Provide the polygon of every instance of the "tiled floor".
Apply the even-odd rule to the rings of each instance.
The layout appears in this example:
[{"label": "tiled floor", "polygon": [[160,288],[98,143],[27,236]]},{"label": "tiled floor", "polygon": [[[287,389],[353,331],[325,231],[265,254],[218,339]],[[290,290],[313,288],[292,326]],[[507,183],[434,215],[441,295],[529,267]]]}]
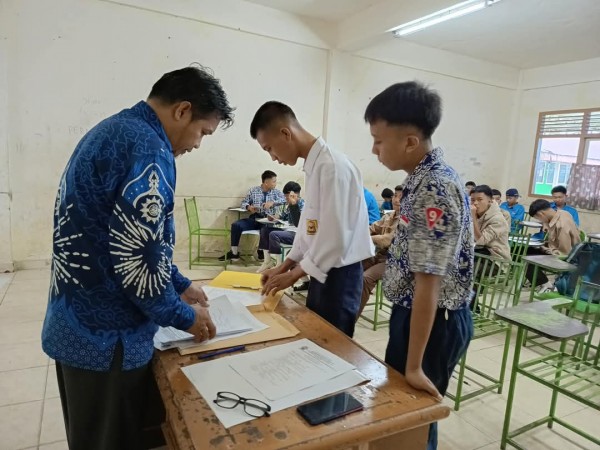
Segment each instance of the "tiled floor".
[{"label": "tiled floor", "polygon": [[[45,310],[49,279],[49,270],[32,270],[0,275],[0,450],[36,449],[43,450],[58,450],[67,449],[65,434],[53,362],[41,351],[40,334]],[[452,412],[449,418],[440,423],[439,450],[498,450],[506,402],[507,387],[502,395],[491,393],[464,403],[458,413]],[[547,414],[550,396],[548,390],[520,377],[517,384],[518,393],[512,417],[512,428]],[[527,450],[568,450],[597,449],[593,444],[560,427],[554,429],[540,428],[527,434],[519,440]],[[477,367],[499,371],[502,341],[495,337],[473,341],[469,353],[469,362]],[[586,428],[590,433],[599,435],[600,413],[567,399],[560,399],[557,410],[575,424]],[[359,321],[354,338],[371,352],[383,358],[387,341],[387,328],[371,331],[365,322]],[[208,268],[205,270],[187,271],[187,275],[194,279],[210,279],[219,273],[219,269]],[[523,357],[535,355],[531,350],[524,349]],[[242,270],[255,270],[250,267]]]}]

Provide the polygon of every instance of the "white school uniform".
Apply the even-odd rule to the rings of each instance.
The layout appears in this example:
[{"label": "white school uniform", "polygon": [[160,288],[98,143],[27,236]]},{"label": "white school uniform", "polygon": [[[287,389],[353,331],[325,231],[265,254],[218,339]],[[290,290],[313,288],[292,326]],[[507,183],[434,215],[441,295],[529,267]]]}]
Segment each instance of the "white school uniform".
[{"label": "white school uniform", "polygon": [[331,268],[343,267],[374,256],[375,250],[370,237],[368,213],[364,195],[362,177],[357,167],[342,153],[331,150],[322,138],[318,138],[306,158],[303,169],[305,173],[305,206],[301,214],[300,221],[292,249],[287,257],[298,262],[305,272],[323,284]]}]

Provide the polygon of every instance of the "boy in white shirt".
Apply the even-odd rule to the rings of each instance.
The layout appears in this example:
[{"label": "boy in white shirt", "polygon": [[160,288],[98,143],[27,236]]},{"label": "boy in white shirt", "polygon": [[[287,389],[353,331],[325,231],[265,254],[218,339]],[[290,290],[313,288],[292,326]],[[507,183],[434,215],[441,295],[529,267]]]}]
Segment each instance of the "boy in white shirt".
[{"label": "boy in white shirt", "polygon": [[374,255],[374,249],[370,238],[367,208],[364,200],[362,176],[357,168],[344,154],[331,150],[322,138],[316,138],[302,127],[291,108],[284,104],[272,101],[261,106],[255,115],[250,128],[251,135],[271,157],[273,161],[286,165],[295,165],[300,157],[304,159],[305,183],[306,189],[305,202],[293,247],[284,263],[278,267],[265,271],[262,276],[263,294],[288,288],[307,273],[311,278],[307,299],[307,306],[349,336],[353,336],[356,316],[359,308],[362,288],[363,272],[361,261]]}]

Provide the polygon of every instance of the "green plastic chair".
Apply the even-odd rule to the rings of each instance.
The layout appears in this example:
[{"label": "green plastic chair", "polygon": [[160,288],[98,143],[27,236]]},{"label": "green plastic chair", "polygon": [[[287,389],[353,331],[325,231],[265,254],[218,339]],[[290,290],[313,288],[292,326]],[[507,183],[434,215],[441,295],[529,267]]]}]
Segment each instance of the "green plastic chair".
[{"label": "green plastic chair", "polygon": [[[455,393],[448,393],[447,396],[454,401],[454,409],[458,411],[462,402],[490,391],[496,391],[500,394],[503,388],[511,334],[510,325],[494,317],[496,309],[511,306],[518,302],[522,281],[523,272],[521,263],[496,259],[485,255],[476,255],[475,262],[475,281],[474,285],[475,295],[473,302],[474,340],[493,335],[504,335],[504,346],[500,374],[488,374],[477,368],[467,364],[468,352],[461,359],[457,368],[457,389]],[[471,386],[478,386],[469,393],[462,393],[466,378]],[[466,375],[472,373],[482,378],[483,383]]]},{"label": "green plastic chair", "polygon": [[375,301],[366,303],[364,307],[370,306],[374,306],[373,313],[373,318],[366,315],[364,310],[360,317],[362,319],[366,321],[372,325],[372,329],[375,331],[380,327],[389,325],[389,318],[382,318],[380,314],[382,310],[387,309],[388,314],[390,314],[392,306],[385,297],[382,286],[382,280],[378,280],[375,291]]},{"label": "green plastic chair", "polygon": [[[201,253],[201,237],[204,236],[212,238],[219,237],[223,237],[225,255],[227,253],[228,239],[230,232],[227,226],[227,217],[225,220],[225,229],[211,228],[202,228],[200,223],[195,196],[190,198],[185,198],[184,201],[187,219],[189,236],[189,244],[188,248],[189,266],[190,270],[194,266],[208,266],[223,265],[226,270],[228,261],[219,261],[217,257],[203,256]],[[193,255],[194,240],[196,240],[196,256]]]},{"label": "green plastic chair", "polygon": [[[536,309],[535,313],[512,314],[513,318],[512,323],[518,327],[517,338],[501,443],[501,449],[505,449],[508,444],[519,449],[524,449],[514,439],[518,436],[542,425],[552,428],[558,424],[600,446],[597,429],[588,432],[559,417],[556,410],[559,394],[600,412],[600,334],[597,330],[600,326],[600,307],[594,301],[600,300],[600,285],[583,281],[578,283],[574,298],[569,306],[569,318],[562,316],[545,305],[557,302],[561,306],[560,300],[551,300],[537,304],[522,305],[518,309]],[[510,423],[516,383],[518,374],[523,376],[552,390],[549,412],[548,415],[510,432]],[[561,343],[559,349],[525,362],[519,362],[520,350],[524,341],[526,330],[536,332]],[[588,293],[588,301],[584,302],[578,297],[584,288]],[[579,319],[572,318],[577,314],[581,315]],[[546,311],[540,311],[541,307],[545,307]]]}]

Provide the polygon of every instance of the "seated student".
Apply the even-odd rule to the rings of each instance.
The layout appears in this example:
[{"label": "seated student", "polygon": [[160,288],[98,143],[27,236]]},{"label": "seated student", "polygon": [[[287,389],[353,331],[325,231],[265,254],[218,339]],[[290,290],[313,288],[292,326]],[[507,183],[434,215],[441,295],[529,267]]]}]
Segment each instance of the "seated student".
[{"label": "seated student", "polygon": [[567,204],[567,191],[566,187],[562,186],[555,186],[551,191],[553,202],[549,204],[555,210],[562,210],[568,212],[572,217],[578,228],[580,224],[577,210],[573,207]]},{"label": "seated student", "polygon": [[363,188],[364,192],[364,195],[368,211],[369,225],[381,218],[381,213],[380,215],[379,207],[374,195],[369,191],[365,188]]},{"label": "seated student", "polygon": [[[282,192],[276,189],[277,181],[277,176],[274,172],[267,170],[261,175],[262,185],[251,188],[241,203],[241,208],[245,209],[251,213],[249,217],[234,222],[231,226],[231,249],[227,254],[220,257],[220,261],[228,260],[237,262],[240,258],[238,248],[242,233],[249,230],[259,230],[264,226],[255,219],[264,218],[269,214],[275,215],[275,207],[284,204],[286,200]],[[263,259],[263,252],[259,250],[258,255],[259,260]]]},{"label": "seated student", "polygon": [[517,232],[520,228],[519,223],[523,221],[525,217],[525,208],[518,203],[519,195],[518,189],[511,188],[506,191],[506,202],[502,203],[500,207],[505,210],[510,214],[511,218],[511,232]]},{"label": "seated student", "polygon": [[476,187],[476,183],[473,181],[467,181],[465,184],[465,191],[468,196],[469,196],[472,190]]},{"label": "seated student", "polygon": [[394,192],[390,189],[386,188],[382,191],[381,196],[384,200],[381,206],[381,212],[385,211],[394,209],[393,208],[392,201],[394,196]]},{"label": "seated student", "polygon": [[364,260],[362,263],[364,272],[363,277],[363,283],[360,307],[357,316],[358,320],[378,281],[382,279],[385,268],[387,257],[387,252],[395,233],[399,221],[399,217],[398,213],[402,196],[402,189],[397,189],[402,186],[397,186],[392,200],[392,206],[393,212],[386,214],[379,220],[370,225],[370,232],[372,240],[377,252],[375,256]]},{"label": "seated student", "polygon": [[[496,203],[500,206],[501,206],[502,202],[502,196],[501,192],[497,189],[492,189],[493,198]],[[500,210],[502,213],[510,228],[511,224],[511,217],[509,212],[508,211],[501,208]]]},{"label": "seated student", "polygon": [[509,243],[508,242],[509,226],[504,217],[498,205],[493,199],[493,194],[491,188],[486,185],[481,185],[474,188],[471,192],[471,213],[473,221],[474,234],[476,247],[475,252],[485,254],[507,261],[511,259]]},{"label": "seated student", "polygon": [[[530,216],[540,221],[548,231],[548,236],[544,246],[535,248],[531,247],[528,250],[528,254],[537,254],[568,255],[573,247],[580,242],[580,234],[576,225],[571,215],[567,212],[559,210],[557,211],[553,210],[550,203],[543,199],[537,199],[530,205],[529,212]],[[552,289],[552,285],[544,273],[539,271],[535,287],[539,287],[539,292],[544,292]],[[532,283],[533,273],[533,267],[529,264],[526,277]]]},{"label": "seated student", "polygon": [[[293,244],[295,236],[295,231],[285,230],[271,226],[266,226],[261,229],[260,233],[259,250],[264,251],[264,262],[256,273],[261,273],[270,268],[274,267],[282,262],[282,257],[281,244]],[[294,181],[290,181],[283,187],[283,193],[286,199],[286,204],[283,211],[280,215],[271,216],[268,218],[278,219],[285,221],[296,227],[300,224],[300,215],[304,207],[304,200],[299,197],[301,186]],[[273,262],[271,256],[275,257],[277,261]]]}]

